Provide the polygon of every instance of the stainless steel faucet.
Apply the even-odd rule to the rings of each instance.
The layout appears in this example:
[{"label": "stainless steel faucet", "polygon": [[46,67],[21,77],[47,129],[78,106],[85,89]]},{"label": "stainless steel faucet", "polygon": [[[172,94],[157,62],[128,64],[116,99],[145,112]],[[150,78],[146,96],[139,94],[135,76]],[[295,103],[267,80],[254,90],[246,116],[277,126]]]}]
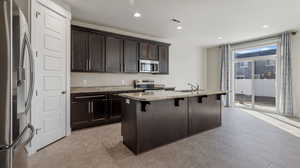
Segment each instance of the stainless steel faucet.
[{"label": "stainless steel faucet", "polygon": [[186,84],[189,86],[190,86],[192,91],[199,91],[200,89],[200,85],[199,84],[195,84],[195,85],[191,83]]}]

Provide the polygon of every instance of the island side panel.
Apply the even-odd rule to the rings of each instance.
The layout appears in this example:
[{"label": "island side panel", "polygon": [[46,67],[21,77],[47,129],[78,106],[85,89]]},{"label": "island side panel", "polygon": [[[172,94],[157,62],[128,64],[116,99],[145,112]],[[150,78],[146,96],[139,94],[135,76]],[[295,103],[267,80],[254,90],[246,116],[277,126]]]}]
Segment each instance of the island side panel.
[{"label": "island side panel", "polygon": [[138,151],[137,128],[137,120],[138,122],[137,115],[137,107],[139,102],[133,101],[135,100],[125,99],[125,97],[122,101],[122,113],[121,130],[121,134],[123,138],[123,144],[129,148],[129,149],[135,153],[139,152]]},{"label": "island side panel", "polygon": [[173,142],[180,139],[187,137],[188,133],[188,109],[187,98],[182,99],[184,100],[179,100],[179,106],[175,106],[175,101],[174,99],[155,101],[150,102],[150,105],[146,105],[146,111],[144,112],[138,107],[138,118],[139,122],[138,137],[140,148],[139,153],[142,152],[147,151],[156,147]]},{"label": "island side panel", "polygon": [[192,135],[205,131],[221,126],[221,114],[222,112],[221,101],[217,99],[218,95],[210,95],[206,97],[190,97],[189,100],[189,135]]}]

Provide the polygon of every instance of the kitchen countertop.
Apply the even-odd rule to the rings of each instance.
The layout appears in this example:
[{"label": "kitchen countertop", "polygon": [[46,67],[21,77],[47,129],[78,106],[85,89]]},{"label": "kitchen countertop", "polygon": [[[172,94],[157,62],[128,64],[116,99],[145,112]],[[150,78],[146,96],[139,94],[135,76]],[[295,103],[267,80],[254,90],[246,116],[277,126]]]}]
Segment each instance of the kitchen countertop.
[{"label": "kitchen countertop", "polygon": [[138,101],[156,101],[169,99],[182,98],[191,97],[209,95],[220,94],[224,94],[228,93],[226,91],[216,90],[212,90],[208,91],[201,91],[189,92],[171,91],[156,91],[150,92],[132,93],[125,93],[119,94],[119,96],[130,99]]},{"label": "kitchen countertop", "polygon": [[[96,86],[94,87],[71,87],[71,94],[88,93],[99,93],[104,92],[102,93],[109,92],[114,92],[131,91],[142,91],[146,90],[142,88],[135,88],[132,86]],[[174,87],[162,87],[165,89],[172,89],[176,87]],[[161,88],[160,86],[159,88]]]}]

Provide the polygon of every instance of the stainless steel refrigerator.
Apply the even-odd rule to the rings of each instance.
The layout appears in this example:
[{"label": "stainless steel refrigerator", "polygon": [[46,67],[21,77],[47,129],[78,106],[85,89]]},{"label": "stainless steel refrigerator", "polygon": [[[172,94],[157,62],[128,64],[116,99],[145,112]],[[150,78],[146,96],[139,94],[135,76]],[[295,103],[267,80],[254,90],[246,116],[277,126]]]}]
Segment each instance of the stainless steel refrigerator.
[{"label": "stainless steel refrigerator", "polygon": [[30,38],[29,27],[22,11],[13,0],[0,0],[0,168],[27,168],[27,154],[26,147],[30,142],[34,134],[34,129],[30,121],[31,118],[30,111],[34,87],[34,60],[30,43]]}]

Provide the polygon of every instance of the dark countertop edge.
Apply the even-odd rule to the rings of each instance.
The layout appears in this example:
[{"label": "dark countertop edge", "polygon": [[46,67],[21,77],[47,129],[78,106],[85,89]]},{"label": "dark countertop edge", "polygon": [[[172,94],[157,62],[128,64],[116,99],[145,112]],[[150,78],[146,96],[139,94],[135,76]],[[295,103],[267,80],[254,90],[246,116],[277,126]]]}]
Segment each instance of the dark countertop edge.
[{"label": "dark countertop edge", "polygon": [[123,93],[119,94],[119,96],[124,98],[131,99],[136,101],[147,102],[155,101],[168,100],[172,99],[185,98],[196,97],[201,96],[218,95],[222,94],[226,94],[229,92],[225,91],[220,91],[219,93],[215,93],[203,94],[205,93],[201,94],[194,94],[193,96],[193,94],[178,96],[174,96],[159,98],[152,99],[138,98],[130,96],[123,95],[127,93]]}]

